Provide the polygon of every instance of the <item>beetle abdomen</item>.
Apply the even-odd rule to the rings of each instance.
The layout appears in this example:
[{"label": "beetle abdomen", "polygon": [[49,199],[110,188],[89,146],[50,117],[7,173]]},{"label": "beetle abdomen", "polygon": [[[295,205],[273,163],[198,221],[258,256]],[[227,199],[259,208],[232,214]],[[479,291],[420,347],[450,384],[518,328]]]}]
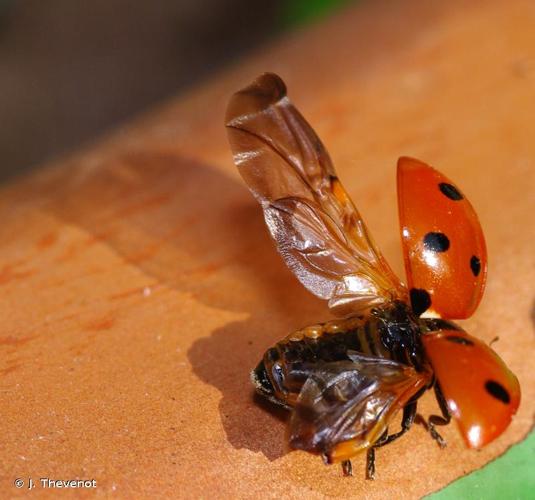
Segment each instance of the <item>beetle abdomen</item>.
[{"label": "beetle abdomen", "polygon": [[391,354],[381,340],[381,320],[374,316],[357,316],[339,320],[335,320],[307,327],[292,333],[265,352],[263,359],[251,374],[252,380],[258,392],[272,401],[286,407],[293,406],[304,383],[319,363],[349,360],[348,352],[357,352],[367,355],[391,359]]}]

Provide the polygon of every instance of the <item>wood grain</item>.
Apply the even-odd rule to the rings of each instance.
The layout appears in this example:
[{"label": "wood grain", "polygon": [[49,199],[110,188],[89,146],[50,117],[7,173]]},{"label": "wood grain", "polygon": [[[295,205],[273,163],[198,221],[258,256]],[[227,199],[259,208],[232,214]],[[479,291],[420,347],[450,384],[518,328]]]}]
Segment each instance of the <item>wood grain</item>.
[{"label": "wood grain", "polygon": [[[0,189],[0,311],[4,321],[0,336],[0,486],[8,495],[25,494],[12,486],[13,478],[97,479],[95,491],[71,491],[71,495],[116,495],[120,497],[302,497],[417,498],[492,460],[526,435],[533,423],[535,385],[532,373],[535,269],[533,239],[535,145],[533,123],[535,107],[535,5],[529,1],[467,1],[440,2],[384,0],[360,4],[323,23],[282,39],[217,77],[88,148]],[[372,483],[363,480],[364,458],[354,461],[355,478],[342,478],[338,467],[324,467],[319,458],[285,449],[283,416],[254,400],[247,374],[270,344],[297,327],[329,317],[324,305],[304,291],[279,258],[264,227],[260,210],[237,175],[226,140],[222,117],[229,95],[264,71],[276,71],[286,80],[291,98],[316,129],[330,151],[341,178],[395,271],[402,272],[395,191],[395,162],[400,155],[415,156],[436,166],[460,185],[478,211],[487,237],[490,264],[488,287],[481,306],[464,328],[487,341],[500,336],[494,347],[520,379],[524,397],[517,417],[504,435],[481,452],[466,451],[453,424],[444,433],[450,445],[442,452],[419,427],[377,454],[378,478]],[[421,410],[425,415],[436,410],[432,397],[424,397]],[[41,496],[53,496],[55,491],[36,489]]]}]

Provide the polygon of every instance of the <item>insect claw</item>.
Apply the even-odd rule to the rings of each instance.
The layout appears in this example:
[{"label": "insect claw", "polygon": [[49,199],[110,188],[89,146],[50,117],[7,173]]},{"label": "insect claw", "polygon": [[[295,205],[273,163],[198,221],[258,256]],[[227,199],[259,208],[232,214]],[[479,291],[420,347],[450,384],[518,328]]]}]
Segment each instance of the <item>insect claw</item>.
[{"label": "insect claw", "polygon": [[[434,418],[438,420],[438,419],[442,418],[435,416],[431,416],[428,422],[422,415],[418,414],[415,420],[418,423],[422,424],[427,431],[430,435],[437,443],[442,450],[447,446],[446,440],[439,434],[434,425],[430,420]],[[439,420],[439,424],[443,423]],[[445,421],[444,419],[444,423],[448,423]]]},{"label": "insect claw", "polygon": [[430,428],[430,433],[431,437],[435,440],[441,449],[442,449],[446,448],[447,444],[445,440],[434,428]]},{"label": "insect claw", "polygon": [[434,433],[433,431],[431,434],[434,440],[436,440],[437,443],[441,449],[443,449],[447,447],[447,441],[437,432],[433,429]]}]

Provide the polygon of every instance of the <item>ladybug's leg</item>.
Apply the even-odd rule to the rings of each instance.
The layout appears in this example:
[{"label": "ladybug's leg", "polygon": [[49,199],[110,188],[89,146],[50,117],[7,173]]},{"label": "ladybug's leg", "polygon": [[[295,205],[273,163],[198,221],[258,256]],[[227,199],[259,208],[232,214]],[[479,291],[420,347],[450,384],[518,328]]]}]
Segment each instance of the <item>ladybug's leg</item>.
[{"label": "ladybug's leg", "polygon": [[373,480],[375,479],[375,449],[376,448],[372,447],[367,450],[366,473],[366,479]]},{"label": "ladybug's leg", "polygon": [[341,464],[344,477],[345,476],[352,476],[352,464],[350,460],[345,460],[341,462]]},{"label": "ladybug's leg", "polygon": [[389,443],[401,435],[404,431],[399,432],[393,435],[388,436],[388,428],[373,446],[367,450],[366,476],[366,479],[373,480],[375,479],[375,449]]},{"label": "ladybug's leg", "polygon": [[[375,448],[381,447],[399,436],[397,434],[401,434],[404,432],[398,433],[394,435],[388,436],[388,428],[373,446],[367,450],[366,478],[366,479],[373,480],[375,479]],[[392,437],[393,439],[388,439]]]},{"label": "ladybug's leg", "polygon": [[401,430],[396,433],[388,435],[388,429],[374,445],[374,446],[368,449],[367,455],[366,478],[371,480],[375,479],[375,449],[387,445],[400,437],[409,430],[416,416],[417,402],[415,397],[415,400],[410,402],[404,407],[401,425]]},{"label": "ladybug's leg", "polygon": [[435,383],[434,388],[437,401],[441,410],[442,416],[434,415],[430,416],[427,422],[425,420],[421,415],[418,415],[420,421],[428,431],[433,439],[436,440],[440,447],[442,448],[446,447],[446,442],[434,427],[440,425],[440,426],[449,424],[451,420],[451,416],[448,410],[446,402],[438,383]]},{"label": "ladybug's leg", "polygon": [[[436,439],[441,447],[446,447],[446,442],[438,433],[435,429],[435,425],[448,425],[451,420],[451,415],[448,410],[446,401],[438,383],[435,383],[435,393],[439,406],[441,410],[442,416],[434,415],[430,415],[428,424],[430,429],[430,432],[434,439]],[[433,436],[436,435],[437,437]]]},{"label": "ladybug's leg", "polygon": [[401,423],[401,430],[396,433],[387,436],[386,434],[381,437],[375,444],[374,447],[381,447],[386,445],[392,442],[400,437],[409,430],[416,417],[417,403],[416,399],[406,404],[403,410],[402,422]]}]

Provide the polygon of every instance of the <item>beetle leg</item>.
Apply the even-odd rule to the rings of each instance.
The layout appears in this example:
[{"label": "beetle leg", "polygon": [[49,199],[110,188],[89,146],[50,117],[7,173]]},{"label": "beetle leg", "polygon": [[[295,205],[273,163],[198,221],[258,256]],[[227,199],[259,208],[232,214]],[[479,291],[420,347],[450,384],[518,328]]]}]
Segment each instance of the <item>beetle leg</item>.
[{"label": "beetle leg", "polygon": [[448,425],[451,420],[451,415],[448,410],[446,401],[438,383],[436,383],[434,388],[437,401],[441,410],[442,416],[435,415],[431,415],[428,422],[430,429],[431,434],[433,437],[433,433],[438,437],[437,441],[441,447],[446,447],[446,442],[438,433],[435,429],[435,425]]},{"label": "beetle leg", "polygon": [[418,420],[426,429],[441,448],[445,448],[447,444],[446,442],[438,432],[434,426],[441,426],[449,424],[451,420],[451,416],[448,410],[444,396],[437,382],[435,384],[434,388],[437,401],[441,410],[442,416],[435,415],[431,415],[427,422],[421,415],[417,415]]},{"label": "beetle leg", "polygon": [[366,479],[373,480],[375,479],[375,449],[376,448],[372,447],[367,450],[366,471]]},{"label": "beetle leg", "polygon": [[366,478],[371,480],[375,479],[375,449],[387,445],[400,437],[409,430],[416,416],[417,403],[416,399],[406,405],[403,410],[403,415],[401,425],[402,429],[396,433],[388,435],[388,430],[386,430],[373,447],[369,448],[367,453]]},{"label": "beetle leg", "polygon": [[345,460],[341,462],[342,470],[343,474],[345,477],[352,476],[352,464],[350,460]]},{"label": "beetle leg", "polygon": [[366,479],[373,480],[375,479],[375,448],[381,447],[389,441],[388,430],[387,428],[379,439],[372,447],[367,450],[366,471]]},{"label": "beetle leg", "polygon": [[381,447],[386,445],[392,442],[400,437],[409,430],[416,417],[417,401],[412,401],[405,406],[403,410],[403,415],[401,425],[401,430],[393,434],[389,435],[383,435],[374,445],[374,447]]}]

